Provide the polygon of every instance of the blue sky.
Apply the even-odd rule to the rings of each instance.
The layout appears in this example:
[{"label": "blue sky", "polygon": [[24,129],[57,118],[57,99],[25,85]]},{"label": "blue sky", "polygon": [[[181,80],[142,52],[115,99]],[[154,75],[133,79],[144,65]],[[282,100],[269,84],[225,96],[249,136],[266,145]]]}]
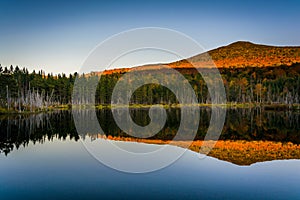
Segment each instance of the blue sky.
[{"label": "blue sky", "polygon": [[78,71],[85,58],[96,45],[112,35],[129,29],[143,27],[160,27],[173,29],[188,35],[194,39],[208,50],[240,40],[244,40],[271,45],[300,45],[300,1],[180,1],[158,1],[154,0],[148,1],[60,1],[32,1],[0,0],[0,63],[4,66],[17,65],[34,69],[43,69],[47,72],[64,72],[68,73]]}]

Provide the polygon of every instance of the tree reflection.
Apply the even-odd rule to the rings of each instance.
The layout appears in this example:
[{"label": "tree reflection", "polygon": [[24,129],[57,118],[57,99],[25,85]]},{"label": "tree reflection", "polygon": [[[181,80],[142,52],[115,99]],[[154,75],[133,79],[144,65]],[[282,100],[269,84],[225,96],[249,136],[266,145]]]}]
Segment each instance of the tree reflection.
[{"label": "tree reflection", "polygon": [[[259,141],[259,140],[270,141],[291,142],[295,144],[300,144],[300,122],[300,112],[290,111],[265,111],[259,108],[251,109],[246,109],[238,108],[236,109],[228,109],[224,126],[220,139],[223,140],[236,140]],[[43,113],[31,115],[4,115],[0,116],[0,152],[6,155],[22,146],[26,147],[30,142],[34,143],[42,143],[53,140],[54,137],[64,141],[68,137],[77,141],[80,137],[84,138],[85,135],[78,135],[72,115],[72,111],[56,111],[49,113]],[[181,116],[180,108],[169,108],[167,111],[167,120],[164,128],[150,139],[172,140],[175,136],[179,127]],[[105,135],[128,137],[116,124],[113,118],[111,109],[102,109],[96,111],[97,118]],[[203,140],[207,132],[211,116],[211,109],[208,107],[200,109],[200,123],[195,140]],[[130,115],[135,123],[142,126],[149,124],[150,120],[148,113],[149,108],[140,108],[138,109],[130,109]],[[79,114],[88,118],[91,116],[91,110],[77,110]],[[96,132],[93,137],[98,137]]]},{"label": "tree reflection", "polygon": [[41,113],[32,115],[25,115],[3,116],[0,117],[0,153],[4,153],[6,155],[11,152],[14,148],[18,149],[21,145],[22,146],[26,147],[30,141],[34,144],[38,142],[39,143],[43,143],[47,140],[53,140],[53,138],[64,140],[68,137],[77,141],[79,138],[74,125],[72,117],[71,112],[67,111],[57,111],[50,114]]}]

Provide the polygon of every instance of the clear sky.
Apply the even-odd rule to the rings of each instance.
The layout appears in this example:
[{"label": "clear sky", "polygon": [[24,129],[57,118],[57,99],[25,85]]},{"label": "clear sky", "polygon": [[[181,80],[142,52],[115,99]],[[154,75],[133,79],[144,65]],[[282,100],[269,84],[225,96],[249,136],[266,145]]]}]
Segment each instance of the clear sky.
[{"label": "clear sky", "polygon": [[63,72],[68,73],[78,71],[85,58],[96,45],[110,36],[129,29],[141,27],[160,27],[174,29],[190,36],[208,50],[240,40],[245,40],[260,43],[275,45],[300,45],[300,1],[263,1],[259,0],[245,1],[213,1],[186,1],[178,1],[174,0],[164,1],[153,0],[127,1],[69,1],[44,0],[32,1],[0,0],[0,62],[3,66],[18,65],[22,67],[56,73]]}]

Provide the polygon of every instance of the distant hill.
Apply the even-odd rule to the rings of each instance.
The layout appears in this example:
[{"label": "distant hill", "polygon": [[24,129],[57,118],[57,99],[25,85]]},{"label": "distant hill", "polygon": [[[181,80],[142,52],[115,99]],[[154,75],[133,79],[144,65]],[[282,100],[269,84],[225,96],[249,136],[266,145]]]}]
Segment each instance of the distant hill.
[{"label": "distant hill", "polygon": [[[300,47],[284,47],[272,46],[256,44],[249,42],[240,41],[231,44],[227,46],[220,47],[216,49],[207,52],[214,62],[218,68],[224,68],[233,67],[237,68],[250,67],[270,67],[286,65],[289,66],[295,63],[300,63]],[[207,61],[207,57],[205,53],[194,56],[186,60],[190,60],[193,64],[198,63],[200,64]],[[180,61],[169,64],[176,68],[187,67],[189,66],[185,60]]]},{"label": "distant hill", "polygon": [[[295,63],[300,63],[300,47],[298,46],[281,47],[277,46],[271,46],[251,43],[251,42],[239,41],[234,43],[208,51],[207,53],[203,53],[184,60],[182,60],[171,63],[165,64],[173,68],[192,68],[191,64],[192,62],[194,67],[210,67],[212,63],[209,60],[207,55],[209,55],[213,61],[215,65],[219,68],[227,68],[231,67],[235,68],[254,67],[272,67],[285,65],[290,66]],[[135,67],[132,69],[141,70],[146,70],[157,69],[160,67],[156,64],[152,65]],[[129,68],[120,69],[108,70],[103,73],[107,74],[125,72],[131,69]]]}]

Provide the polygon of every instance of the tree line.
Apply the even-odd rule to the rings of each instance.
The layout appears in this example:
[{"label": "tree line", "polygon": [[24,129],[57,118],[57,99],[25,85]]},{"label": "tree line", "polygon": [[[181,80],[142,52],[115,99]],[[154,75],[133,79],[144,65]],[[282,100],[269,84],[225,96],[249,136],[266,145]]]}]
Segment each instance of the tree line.
[{"label": "tree line", "polygon": [[77,73],[66,76],[64,73],[56,75],[50,73],[46,75],[44,71],[41,70],[37,72],[34,70],[30,73],[26,67],[21,69],[17,66],[3,67],[0,64],[0,108],[9,110],[22,111],[35,111],[41,109],[46,109],[50,107],[65,104],[69,104],[70,102],[72,91],[72,87]]},{"label": "tree line", "polygon": [[[72,103],[72,92],[80,92],[84,95],[77,99],[73,99],[73,103],[84,104],[89,104],[94,101],[98,105],[109,105],[111,102],[111,96],[117,82],[122,79],[123,73],[117,72],[100,76],[96,74],[85,75],[76,73],[67,75],[63,73],[56,75],[50,73],[46,75],[43,70],[30,72],[25,68],[21,69],[17,66],[4,67],[0,66],[0,108],[22,112],[23,111],[33,111],[41,109],[47,109],[50,107],[64,105]],[[222,77],[228,102],[233,103],[278,104],[285,104],[290,105],[295,104],[299,104],[300,96],[300,64],[294,64],[290,66],[264,67],[226,68],[219,68]],[[176,96],[168,89],[158,84],[147,84],[137,89],[131,97],[131,104],[174,104],[178,103]],[[211,103],[211,99],[205,82],[202,76],[194,69],[186,69],[177,69],[187,80],[194,90],[199,103]],[[141,72],[145,78],[151,79],[155,83],[155,77],[161,76],[165,76],[164,71],[158,71],[150,73],[146,70]],[[173,84],[182,84],[175,81],[176,76],[168,75],[167,78]],[[96,79],[98,83],[95,91],[91,86]],[[76,77],[80,87],[74,88],[74,84]]]}]

